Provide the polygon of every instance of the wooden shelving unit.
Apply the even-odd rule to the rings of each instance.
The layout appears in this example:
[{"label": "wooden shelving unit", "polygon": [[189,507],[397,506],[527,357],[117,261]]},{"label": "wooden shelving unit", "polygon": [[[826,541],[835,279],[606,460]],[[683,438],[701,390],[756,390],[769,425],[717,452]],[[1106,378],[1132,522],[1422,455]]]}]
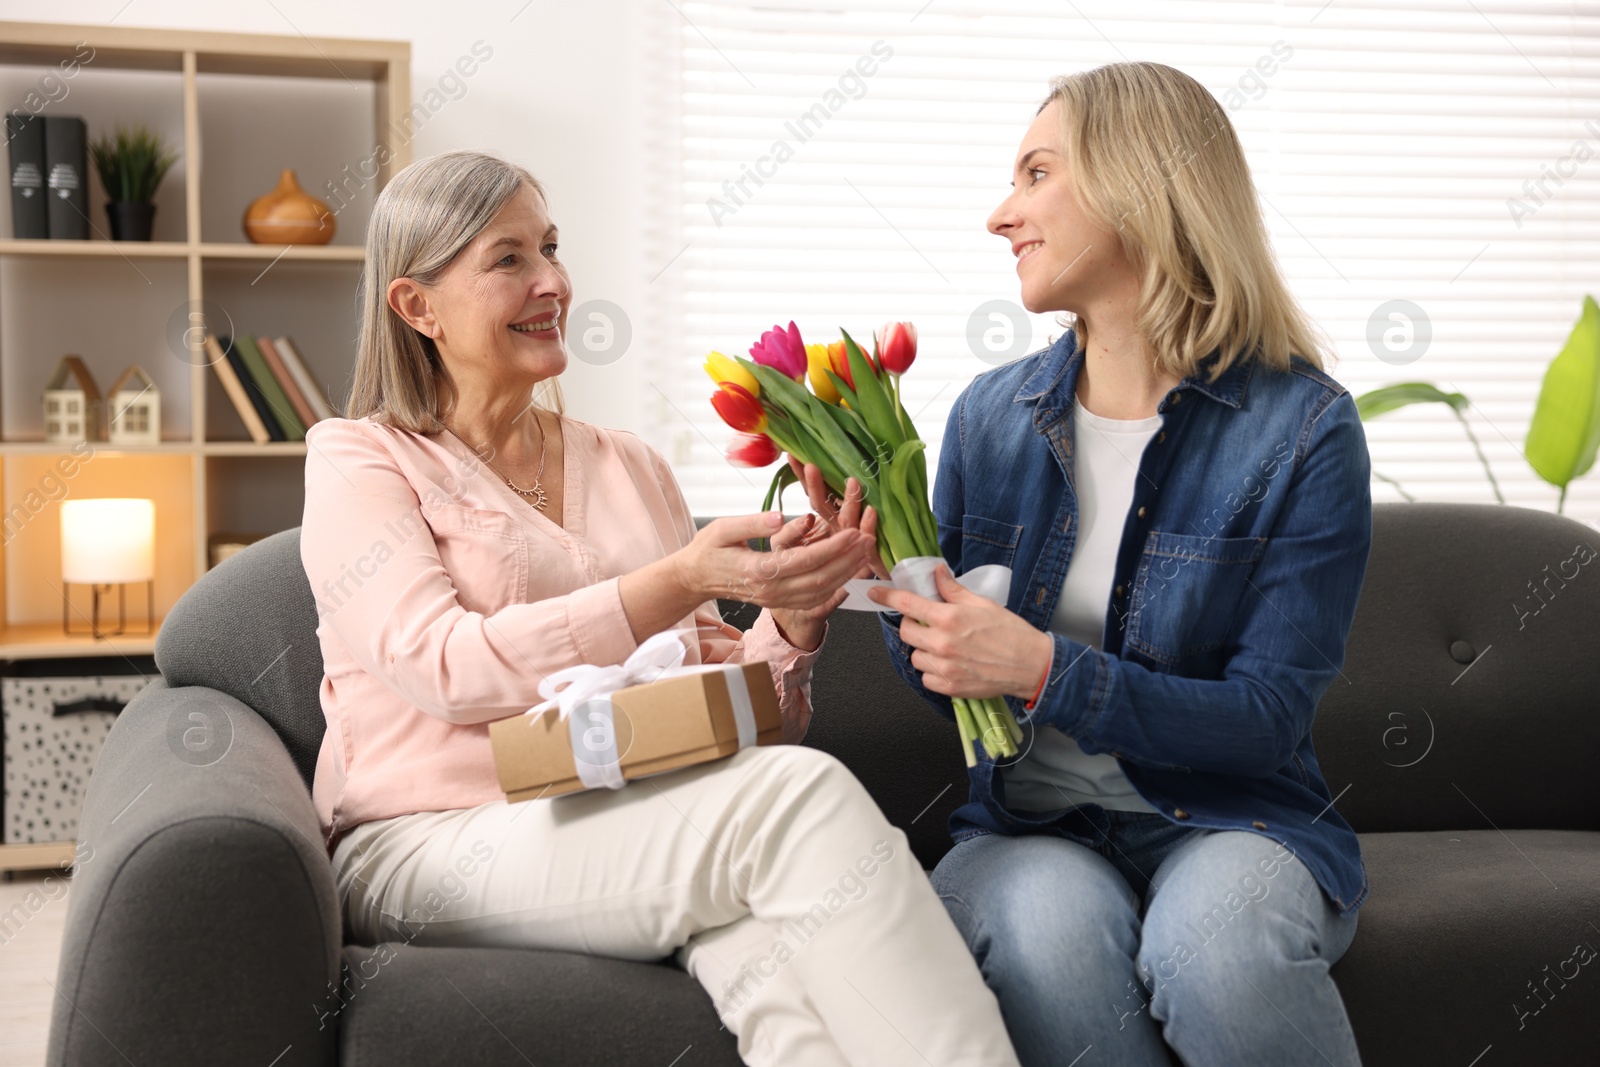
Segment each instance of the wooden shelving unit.
[{"label": "wooden shelving unit", "polygon": [[[355,300],[366,220],[357,211],[340,217],[335,243],[323,246],[271,246],[246,243],[237,221],[249,201],[273,188],[279,170],[312,157],[300,175],[304,189],[327,200],[321,185],[339,177],[338,162],[361,163],[364,204],[411,158],[409,42],[159,30],[105,26],[0,22],[0,103],[12,110],[41,73],[90,47],[94,55],[69,82],[70,93],[41,112],[85,115],[91,139],[109,131],[111,120],[159,126],[182,153],[158,200],[156,242],[108,241],[98,177],[90,173],[91,240],[12,240],[8,225],[0,230],[0,375],[9,391],[0,426],[0,660],[152,653],[155,636],[125,635],[99,641],[62,633],[59,585],[59,496],[40,492],[71,448],[42,442],[32,384],[99,327],[106,339],[94,370],[103,390],[126,361],[149,366],[168,345],[154,337],[169,308],[237,302],[237,332],[292,335],[337,404],[353,358]],[[156,612],[160,617],[208,567],[208,539],[218,530],[279,530],[299,523],[298,488],[304,443],[251,443],[206,365],[168,354],[163,389],[163,440],[157,445],[124,448],[92,441],[93,457],[67,479],[65,497],[146,496],[157,500]],[[52,866],[72,853],[71,841],[0,847],[0,870]],[[39,301],[2,295],[31,285],[82,307],[82,312],[40,311]],[[297,315],[316,299],[323,344],[304,345]],[[130,331],[115,307],[147,313],[143,331]],[[161,101],[156,122],[139,108],[153,98]],[[70,338],[48,348],[57,328]]]}]

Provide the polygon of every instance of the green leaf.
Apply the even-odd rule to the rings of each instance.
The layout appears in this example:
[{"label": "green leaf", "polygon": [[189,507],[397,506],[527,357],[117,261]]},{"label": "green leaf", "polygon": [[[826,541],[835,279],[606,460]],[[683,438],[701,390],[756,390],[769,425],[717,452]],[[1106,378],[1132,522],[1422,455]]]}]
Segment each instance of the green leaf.
[{"label": "green leaf", "polygon": [[1600,308],[1592,296],[1585,295],[1581,314],[1565,344],[1547,368],[1525,443],[1525,453],[1532,468],[1546,481],[1564,491],[1569,482],[1592,469],[1600,443]]},{"label": "green leaf", "polygon": [[925,446],[921,440],[915,439],[904,442],[897,450],[890,461],[888,483],[901,518],[911,534],[914,547],[918,555],[940,555],[937,539],[928,532],[933,524],[929,521],[931,514],[926,497],[918,494],[914,486],[915,458]]},{"label": "green leaf", "polygon": [[143,203],[151,201],[162,179],[178,157],[176,153],[168,150],[160,137],[143,125],[127,129],[118,125],[113,136],[102,136],[91,143],[90,151],[108,197],[114,202]]},{"label": "green leaf", "polygon": [[[763,404],[769,409],[781,411],[796,423],[804,425],[818,441],[835,449],[833,457],[843,465],[850,457],[839,452],[859,451],[843,433],[824,409],[829,406],[780,372],[763,365],[741,359],[756,378],[761,389]],[[862,458],[859,454],[855,457],[858,462]]]},{"label": "green leaf", "polygon": [[822,409],[846,433],[865,455],[872,456],[876,450],[875,444],[864,422],[852,412],[835,405],[822,402]]},{"label": "green leaf", "polygon": [[1468,400],[1462,393],[1446,393],[1429,383],[1421,382],[1409,382],[1380,387],[1355,398],[1359,416],[1364,422],[1406,406],[1419,403],[1437,402],[1444,403],[1459,412],[1470,406]]},{"label": "green leaf", "polygon": [[[772,509],[775,500],[781,512],[781,495],[784,488],[798,480],[789,464],[781,463],[774,475],[762,504],[761,511],[764,513]],[[771,551],[771,538],[761,538],[759,551]]]},{"label": "green leaf", "polygon": [[860,348],[847,333],[841,329],[846,345],[857,403],[853,404],[876,438],[897,449],[906,439],[889,398]]},{"label": "green leaf", "polygon": [[798,480],[789,464],[785,463],[780,463],[769,486],[761,507],[762,513],[771,510],[776,500],[781,509],[781,498],[782,490]]},{"label": "green leaf", "polygon": [[853,388],[840,376],[831,369],[825,369],[826,374],[844,400],[850,402],[850,409],[855,410],[859,408],[859,401]]}]

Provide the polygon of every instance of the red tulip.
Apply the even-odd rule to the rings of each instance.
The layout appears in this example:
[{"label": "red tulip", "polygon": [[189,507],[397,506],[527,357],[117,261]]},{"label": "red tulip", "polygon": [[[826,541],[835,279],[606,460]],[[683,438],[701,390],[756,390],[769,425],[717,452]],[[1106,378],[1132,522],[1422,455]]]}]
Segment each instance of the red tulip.
[{"label": "red tulip", "polygon": [[807,373],[808,363],[804,345],[799,330],[792,320],[786,331],[780,326],[775,325],[772,329],[763,333],[760,340],[748,351],[755,362],[772,368],[798,382],[804,382]]},{"label": "red tulip", "polygon": [[779,458],[781,453],[777,446],[764,434],[739,433],[729,445],[726,454],[728,461],[735,466],[757,468],[769,466]]},{"label": "red tulip", "polygon": [[905,322],[893,322],[881,327],[875,337],[880,362],[883,368],[893,374],[901,374],[910,368],[916,356],[917,336],[915,325]]},{"label": "red tulip", "polygon": [[717,392],[712,395],[711,403],[719,415],[732,429],[744,433],[758,433],[765,429],[766,419],[760,401],[746,389],[737,383],[724,381],[720,384]]}]

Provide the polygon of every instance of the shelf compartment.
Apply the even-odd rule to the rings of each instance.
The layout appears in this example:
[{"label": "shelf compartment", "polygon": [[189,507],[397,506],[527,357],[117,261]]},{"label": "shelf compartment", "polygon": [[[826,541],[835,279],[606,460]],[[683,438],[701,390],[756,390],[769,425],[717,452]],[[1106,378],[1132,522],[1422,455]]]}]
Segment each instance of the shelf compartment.
[{"label": "shelf compartment", "polygon": [[139,364],[151,377],[161,394],[161,436],[166,442],[192,438],[191,397],[192,363],[173,346],[181,344],[183,316],[187,306],[187,265],[176,260],[77,259],[46,258],[28,261],[0,257],[0,402],[0,429],[8,441],[43,441],[42,394],[62,355],[81,355],[105,399],[105,393],[129,364]]},{"label": "shelf compartment", "polygon": [[[196,78],[200,143],[205,146],[206,165],[202,177],[200,238],[210,244],[225,244],[230,248],[268,248],[244,243],[242,220],[249,203],[275,189],[283,169],[294,170],[302,190],[327,203],[334,212],[335,234],[329,248],[347,248],[360,252],[376,193],[376,172],[366,165],[373,153],[377,87],[371,82],[349,82],[342,79],[251,76],[202,72]],[[283,248],[280,244],[266,254],[274,256]]]},{"label": "shelf compartment", "polygon": [[208,457],[205,462],[206,474],[207,530],[266,535],[301,525],[304,511],[304,462],[302,444],[300,454],[281,453],[263,456],[225,454]]},{"label": "shelf compartment", "polygon": [[[105,497],[142,497],[154,500],[156,517],[154,598],[156,618],[163,618],[194,579],[195,503],[194,470],[197,462],[191,454],[103,454],[98,452],[63,467],[58,457],[46,454],[8,455],[0,463],[4,473],[3,497],[4,561],[7,629],[41,624],[60,632],[62,610],[60,500]],[[13,658],[0,639],[0,658]]]}]

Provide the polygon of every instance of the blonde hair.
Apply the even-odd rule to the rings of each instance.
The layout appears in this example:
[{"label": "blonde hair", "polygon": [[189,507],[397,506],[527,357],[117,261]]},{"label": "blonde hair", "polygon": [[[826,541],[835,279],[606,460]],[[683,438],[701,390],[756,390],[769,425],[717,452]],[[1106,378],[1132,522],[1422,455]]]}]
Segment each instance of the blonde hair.
[{"label": "blonde hair", "polygon": [[[424,286],[434,284],[455,258],[517,193],[527,187],[546,200],[544,188],[525,168],[485,152],[455,151],[415,161],[396,174],[377,196],[367,231],[365,263],[358,297],[361,319],[356,364],[345,417],[355,419],[371,415],[383,423],[415,433],[432,434],[445,429],[441,418],[454,406],[455,388],[432,340],[415,330],[389,306],[387,295],[391,281],[405,276]],[[529,401],[543,392],[547,410],[565,411],[559,382],[554,377],[544,380]],[[449,407],[438,410],[443,397]]]},{"label": "blonde hair", "polygon": [[[1293,353],[1321,369],[1332,349],[1290,293],[1272,253],[1246,159],[1234,129],[1214,97],[1195,79],[1166,64],[1125,61],[1051,80],[1051,92],[1038,110],[1059,101],[1062,147],[1073,171],[1076,198],[1085,212],[1105,227],[1117,230],[1130,261],[1143,274],[1135,325],[1153,352],[1156,368],[1184,377],[1197,373],[1200,360],[1216,349],[1221,354],[1209,378],[1213,381],[1237,360],[1255,358],[1274,369],[1287,370]],[[1080,348],[1086,343],[1088,323],[1068,321],[1075,326]]]}]

